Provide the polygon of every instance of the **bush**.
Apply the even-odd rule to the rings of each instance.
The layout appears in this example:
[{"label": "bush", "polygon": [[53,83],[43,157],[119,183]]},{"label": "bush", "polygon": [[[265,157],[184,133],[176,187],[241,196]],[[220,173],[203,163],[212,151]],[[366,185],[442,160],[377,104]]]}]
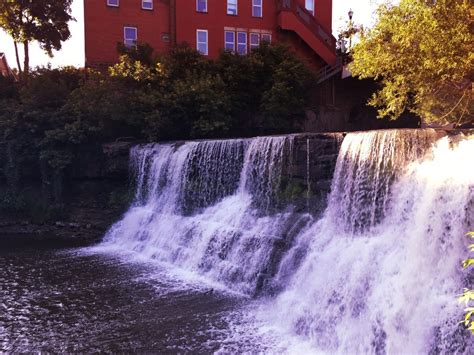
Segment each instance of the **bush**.
[{"label": "bush", "polygon": [[300,60],[281,45],[264,45],[245,56],[223,52],[217,60],[210,61],[185,44],[176,47],[166,56],[152,58],[152,48],[142,43],[135,49],[121,48],[120,62],[109,68],[108,74],[70,67],[55,69],[48,67],[38,68],[31,73],[30,80],[21,86],[8,79],[0,78],[0,142],[8,148],[10,159],[3,169],[5,175],[12,177],[9,185],[13,186],[23,167],[33,167],[41,172],[44,180],[55,182],[50,184],[52,201],[58,201],[62,176],[82,146],[97,145],[124,137],[150,141],[163,140],[246,136],[260,134],[286,133],[297,130],[299,121],[303,118],[311,82],[311,75]]}]

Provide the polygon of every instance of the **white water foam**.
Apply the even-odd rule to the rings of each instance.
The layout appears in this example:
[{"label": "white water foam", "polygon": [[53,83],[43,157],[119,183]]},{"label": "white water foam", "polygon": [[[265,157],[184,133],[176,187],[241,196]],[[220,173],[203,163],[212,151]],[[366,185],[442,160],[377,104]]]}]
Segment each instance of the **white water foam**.
[{"label": "white water foam", "polygon": [[[376,146],[370,133],[348,134],[340,154],[329,205],[324,218],[299,238],[308,241],[310,250],[285,291],[274,301],[263,307],[260,312],[273,331],[279,333],[289,353],[376,354],[470,353],[473,342],[457,322],[462,316],[462,305],[457,304],[456,295],[464,288],[461,260],[465,252],[466,241],[464,235],[468,229],[473,227],[474,183],[474,139],[466,139],[452,146],[447,138],[442,138],[425,158],[417,160],[415,155],[408,154],[408,165],[397,173],[398,177],[389,190],[382,188],[383,203],[359,191],[369,186],[371,190],[378,181],[369,180],[368,185],[361,184],[354,186],[353,182],[364,180],[366,172],[360,171],[352,165],[366,166],[363,159],[379,162],[372,176],[393,175],[383,171],[388,163],[380,154],[387,154],[387,150]],[[384,212],[385,217],[377,221],[373,218],[374,204]],[[347,176],[349,170],[355,172],[354,179],[341,184],[341,175]],[[355,216],[349,216],[340,210],[350,205]],[[354,228],[356,216],[362,216],[363,220]],[[394,153],[401,154],[400,147],[393,146]],[[358,159],[346,159],[355,155]]]},{"label": "white water foam", "polygon": [[[473,168],[474,140],[462,139],[455,144],[446,137],[434,144],[438,137],[433,130],[395,130],[348,134],[344,140],[338,159],[328,207],[322,219],[313,223],[310,216],[286,210],[272,210],[277,201],[277,187],[291,162],[293,137],[265,137],[252,139],[141,146],[133,150],[132,159],[137,182],[136,200],[123,219],[112,227],[101,246],[102,250],[126,250],[144,260],[159,260],[198,282],[211,280],[243,294],[254,294],[269,277],[269,268],[278,244],[287,243],[268,289],[282,293],[275,299],[260,300],[259,311],[243,317],[229,336],[230,344],[250,329],[252,333],[258,329],[266,342],[265,349],[293,353],[387,353],[394,354],[417,353],[468,353],[472,343],[457,323],[463,312],[455,297],[465,285],[460,263],[465,251],[464,233],[474,226],[474,173]],[[286,239],[289,234],[296,238],[290,245]]]},{"label": "white water foam", "polygon": [[136,201],[123,218],[110,229],[101,248],[111,250],[129,250],[139,254],[140,258],[165,262],[179,268],[224,284],[241,293],[252,294],[262,286],[276,243],[283,239],[282,233],[288,233],[289,219],[296,219],[296,224],[301,217],[295,217],[291,210],[270,213],[283,172],[292,156],[293,136],[279,137],[263,137],[250,140],[240,140],[189,142],[182,145],[150,145],[136,148],[132,153],[133,168],[137,175]]}]

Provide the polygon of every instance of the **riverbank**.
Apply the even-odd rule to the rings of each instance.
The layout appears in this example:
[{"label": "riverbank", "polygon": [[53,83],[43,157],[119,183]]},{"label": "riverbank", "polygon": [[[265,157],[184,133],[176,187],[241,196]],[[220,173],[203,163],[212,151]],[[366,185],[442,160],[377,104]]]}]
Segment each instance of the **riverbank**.
[{"label": "riverbank", "polygon": [[98,243],[102,238],[110,226],[120,215],[112,211],[98,211],[88,219],[75,219],[75,221],[58,221],[43,223],[36,223],[26,220],[4,219],[0,223],[0,248],[5,247],[24,247],[43,246],[66,247],[76,247],[89,246]]}]

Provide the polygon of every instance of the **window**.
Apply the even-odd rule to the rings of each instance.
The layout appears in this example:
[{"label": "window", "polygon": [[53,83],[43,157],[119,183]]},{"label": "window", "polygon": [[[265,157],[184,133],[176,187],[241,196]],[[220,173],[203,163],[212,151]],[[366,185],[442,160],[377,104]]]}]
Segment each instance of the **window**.
[{"label": "window", "polygon": [[196,0],[196,11],[199,12],[207,12],[207,0]]},{"label": "window", "polygon": [[149,10],[153,10],[153,0],[142,0],[142,9]]},{"label": "window", "polygon": [[250,50],[256,49],[259,47],[260,41],[260,35],[257,33],[250,33]]},{"label": "window", "polygon": [[263,8],[263,0],[252,0],[252,16],[255,17],[262,17],[263,15],[262,6]]},{"label": "window", "polygon": [[234,52],[235,50],[235,32],[231,31],[225,31],[225,50]]},{"label": "window", "polygon": [[240,54],[246,54],[247,52],[247,33],[245,32],[238,32],[237,35],[237,52]]},{"label": "window", "polygon": [[124,43],[126,47],[132,47],[136,46],[137,42],[137,28],[135,27],[124,27]]},{"label": "window", "polygon": [[262,34],[261,37],[261,41],[264,42],[271,43],[272,35],[270,34]]},{"label": "window", "polygon": [[197,30],[197,47],[196,47],[199,52],[204,55],[208,55],[208,31],[206,30]]},{"label": "window", "polygon": [[119,0],[107,0],[107,6],[109,6],[118,7],[119,5]]},{"label": "window", "polygon": [[238,13],[238,0],[227,0],[227,14],[230,15],[237,15]]},{"label": "window", "polygon": [[305,8],[314,15],[315,6],[314,5],[314,0],[305,0]]}]

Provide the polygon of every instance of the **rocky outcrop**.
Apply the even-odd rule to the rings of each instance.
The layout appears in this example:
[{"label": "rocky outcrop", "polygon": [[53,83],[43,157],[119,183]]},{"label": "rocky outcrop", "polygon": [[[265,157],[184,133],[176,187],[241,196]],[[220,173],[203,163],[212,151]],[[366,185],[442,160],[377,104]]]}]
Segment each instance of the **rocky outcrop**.
[{"label": "rocky outcrop", "polygon": [[295,136],[294,149],[293,166],[290,171],[290,184],[294,186],[299,186],[302,192],[299,199],[294,201],[300,210],[306,210],[314,215],[318,215],[323,212],[326,206],[327,198],[330,191],[332,178],[337,160],[338,153],[344,137],[345,133],[309,133],[307,134],[299,134]]},{"label": "rocky outcrop", "polygon": [[[19,177],[13,192],[6,175],[7,169],[0,170],[0,196],[2,200],[0,215],[0,245],[26,245],[35,244],[44,245],[49,243],[74,246],[87,245],[99,241],[110,226],[126,209],[130,201],[130,192],[128,174],[129,151],[133,143],[118,142],[96,147],[86,147],[81,150],[73,164],[65,171],[61,184],[61,201],[56,205],[46,209],[43,203],[38,203],[47,198],[45,190],[49,188],[42,178],[41,174],[33,169],[22,169],[23,174]],[[2,167],[6,161],[0,161]]]}]

